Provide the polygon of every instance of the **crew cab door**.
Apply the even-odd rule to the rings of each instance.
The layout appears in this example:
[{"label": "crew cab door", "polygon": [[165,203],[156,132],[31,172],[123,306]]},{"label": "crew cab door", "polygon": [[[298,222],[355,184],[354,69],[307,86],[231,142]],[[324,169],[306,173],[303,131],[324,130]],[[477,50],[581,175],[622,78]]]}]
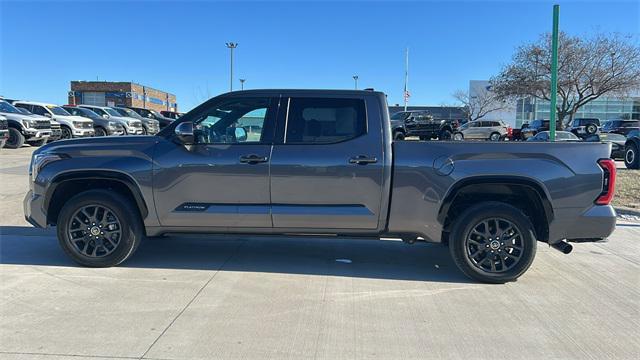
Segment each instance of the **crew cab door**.
[{"label": "crew cab door", "polygon": [[229,97],[214,99],[180,121],[193,121],[195,145],[183,145],[169,139],[159,140],[154,156],[154,195],[159,221],[162,226],[178,227],[253,228],[271,228],[269,178],[269,164],[278,99],[269,97]]},{"label": "crew cab door", "polygon": [[331,98],[293,94],[283,94],[278,119],[277,139],[272,151],[271,162],[271,189],[272,217],[274,228],[304,228],[306,232],[311,231],[326,232],[335,229],[356,230],[377,229],[383,193],[384,154],[379,101],[367,101],[367,96],[349,95],[329,97]]}]

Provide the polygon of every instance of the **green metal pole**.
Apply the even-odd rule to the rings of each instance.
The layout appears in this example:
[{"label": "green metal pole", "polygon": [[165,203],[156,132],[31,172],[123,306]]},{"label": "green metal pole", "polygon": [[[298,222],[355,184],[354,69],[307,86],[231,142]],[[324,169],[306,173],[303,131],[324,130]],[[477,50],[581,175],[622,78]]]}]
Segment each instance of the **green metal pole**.
[{"label": "green metal pole", "polygon": [[551,85],[550,122],[550,141],[555,141],[556,135],[556,115],[557,110],[556,106],[557,102],[557,95],[558,57],[558,34],[559,12],[559,5],[553,5],[553,19],[552,42],[551,76]]}]

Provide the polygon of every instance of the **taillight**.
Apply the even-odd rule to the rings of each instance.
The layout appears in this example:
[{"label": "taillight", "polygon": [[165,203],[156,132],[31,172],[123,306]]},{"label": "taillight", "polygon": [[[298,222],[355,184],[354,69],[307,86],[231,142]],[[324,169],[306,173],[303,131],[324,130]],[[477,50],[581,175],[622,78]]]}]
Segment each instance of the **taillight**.
[{"label": "taillight", "polygon": [[616,167],[615,162],[611,159],[601,159],[597,161],[599,165],[603,170],[604,174],[603,179],[603,183],[602,192],[594,202],[598,205],[609,205],[613,198],[615,190],[616,172]]}]

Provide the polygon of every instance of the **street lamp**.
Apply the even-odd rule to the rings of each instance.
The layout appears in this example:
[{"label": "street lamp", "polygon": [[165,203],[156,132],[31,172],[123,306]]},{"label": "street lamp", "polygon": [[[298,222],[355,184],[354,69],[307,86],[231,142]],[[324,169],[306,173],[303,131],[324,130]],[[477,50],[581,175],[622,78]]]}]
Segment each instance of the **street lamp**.
[{"label": "street lamp", "polygon": [[358,82],[359,76],[357,75],[353,75],[353,78],[355,82],[355,90],[359,89],[358,88]]},{"label": "street lamp", "polygon": [[244,90],[244,84],[246,80],[247,79],[239,79],[239,80],[241,84],[241,90]]},{"label": "street lamp", "polygon": [[611,60],[611,64],[612,76],[615,75],[614,63],[614,59],[616,55],[616,52],[611,52],[610,54]]},{"label": "street lamp", "polygon": [[233,52],[236,47],[237,47],[238,43],[228,42],[227,44],[226,42],[226,47],[230,49],[230,91],[233,91]]}]

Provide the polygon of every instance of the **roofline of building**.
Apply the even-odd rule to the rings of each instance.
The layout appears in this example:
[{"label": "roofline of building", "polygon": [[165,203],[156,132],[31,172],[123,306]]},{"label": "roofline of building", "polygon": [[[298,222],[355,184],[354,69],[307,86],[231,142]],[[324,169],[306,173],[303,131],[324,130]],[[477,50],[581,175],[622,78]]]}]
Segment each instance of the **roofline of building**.
[{"label": "roofline of building", "polygon": [[157,89],[153,87],[141,84],[136,82],[130,81],[111,81],[103,80],[105,81],[95,80],[72,80],[69,82],[74,83],[110,83],[131,84],[140,86],[144,88],[146,88],[160,92],[165,93],[174,97],[176,97],[176,95],[163,90]]}]

